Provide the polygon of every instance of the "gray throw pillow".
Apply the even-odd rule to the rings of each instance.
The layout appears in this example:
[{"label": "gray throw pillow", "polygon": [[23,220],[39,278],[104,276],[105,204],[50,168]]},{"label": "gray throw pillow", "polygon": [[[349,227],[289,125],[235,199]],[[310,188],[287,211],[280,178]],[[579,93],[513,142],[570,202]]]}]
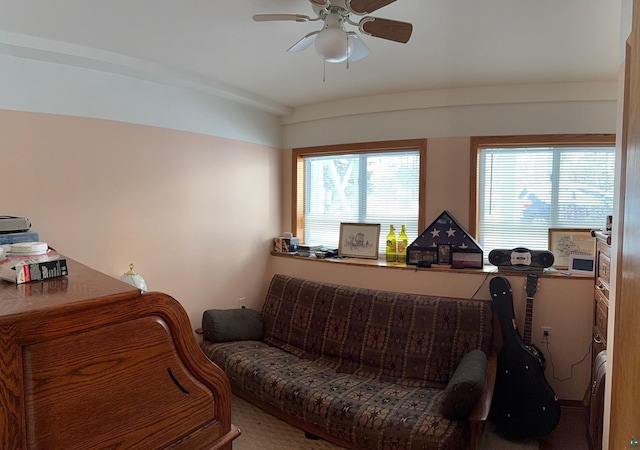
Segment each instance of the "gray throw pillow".
[{"label": "gray throw pillow", "polygon": [[486,383],[487,357],[483,351],[479,349],[474,349],[463,357],[455,371],[445,390],[443,401],[442,410],[445,417],[453,419],[467,418],[483,391]]},{"label": "gray throw pillow", "polygon": [[264,334],[264,330],[262,318],[256,310],[244,308],[238,309],[231,309],[223,310],[213,309],[207,310],[203,313],[202,324],[203,332],[206,339],[213,342],[226,342],[244,340],[261,340]]}]

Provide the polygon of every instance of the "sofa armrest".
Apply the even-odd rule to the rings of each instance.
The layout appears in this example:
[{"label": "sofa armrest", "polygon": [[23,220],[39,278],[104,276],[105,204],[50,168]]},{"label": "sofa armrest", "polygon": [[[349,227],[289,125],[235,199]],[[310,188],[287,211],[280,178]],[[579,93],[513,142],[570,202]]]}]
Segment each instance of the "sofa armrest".
[{"label": "sofa armrest", "polygon": [[478,448],[483,434],[485,425],[489,415],[491,406],[495,383],[497,370],[497,354],[495,349],[493,349],[487,360],[487,371],[485,387],[480,397],[476,403],[469,416],[469,421],[471,425],[471,438],[470,449],[474,450]]}]

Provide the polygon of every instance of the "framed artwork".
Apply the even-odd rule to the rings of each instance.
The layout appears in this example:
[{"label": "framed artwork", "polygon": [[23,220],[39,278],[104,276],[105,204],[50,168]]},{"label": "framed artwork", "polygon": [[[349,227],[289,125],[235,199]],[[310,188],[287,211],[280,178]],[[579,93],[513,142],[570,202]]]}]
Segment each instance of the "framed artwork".
[{"label": "framed artwork", "polygon": [[560,269],[566,269],[569,265],[570,255],[581,255],[594,256],[596,248],[596,240],[591,234],[591,229],[586,229],[550,228],[548,232],[548,249],[553,253],[555,261],[553,267]]},{"label": "framed artwork", "polygon": [[380,224],[356,223],[340,223],[339,256],[374,259],[378,259],[378,248],[380,232]]}]

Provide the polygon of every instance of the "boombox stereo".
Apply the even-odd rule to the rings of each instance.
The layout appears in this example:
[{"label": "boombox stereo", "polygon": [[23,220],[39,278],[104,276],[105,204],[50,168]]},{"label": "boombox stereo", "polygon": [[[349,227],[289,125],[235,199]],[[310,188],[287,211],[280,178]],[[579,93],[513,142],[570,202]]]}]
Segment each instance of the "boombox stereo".
[{"label": "boombox stereo", "polygon": [[518,247],[510,250],[502,249],[495,249],[490,252],[488,258],[490,263],[501,268],[505,268],[513,270],[526,270],[535,269],[539,270],[552,266],[554,262],[554,256],[551,252],[543,250],[532,250],[522,247]]}]

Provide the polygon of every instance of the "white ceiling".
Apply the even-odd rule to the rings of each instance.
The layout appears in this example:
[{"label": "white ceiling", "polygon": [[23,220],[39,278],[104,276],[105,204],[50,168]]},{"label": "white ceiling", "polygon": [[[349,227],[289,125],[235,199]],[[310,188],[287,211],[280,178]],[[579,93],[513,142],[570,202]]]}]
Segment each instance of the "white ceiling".
[{"label": "white ceiling", "polygon": [[368,57],[353,64],[326,64],[326,82],[323,82],[323,63],[312,46],[302,53],[286,53],[287,49],[305,34],[320,28],[320,22],[253,22],[252,15],[258,13],[294,13],[314,15],[309,0],[25,0],[0,0],[0,53],[97,68],[140,77],[189,85],[247,99],[260,107],[285,114],[293,108],[346,98],[412,91],[509,84],[606,81],[616,81],[620,55],[620,0],[398,0],[371,15],[414,23],[413,35],[407,45],[364,36],[371,53]]}]

